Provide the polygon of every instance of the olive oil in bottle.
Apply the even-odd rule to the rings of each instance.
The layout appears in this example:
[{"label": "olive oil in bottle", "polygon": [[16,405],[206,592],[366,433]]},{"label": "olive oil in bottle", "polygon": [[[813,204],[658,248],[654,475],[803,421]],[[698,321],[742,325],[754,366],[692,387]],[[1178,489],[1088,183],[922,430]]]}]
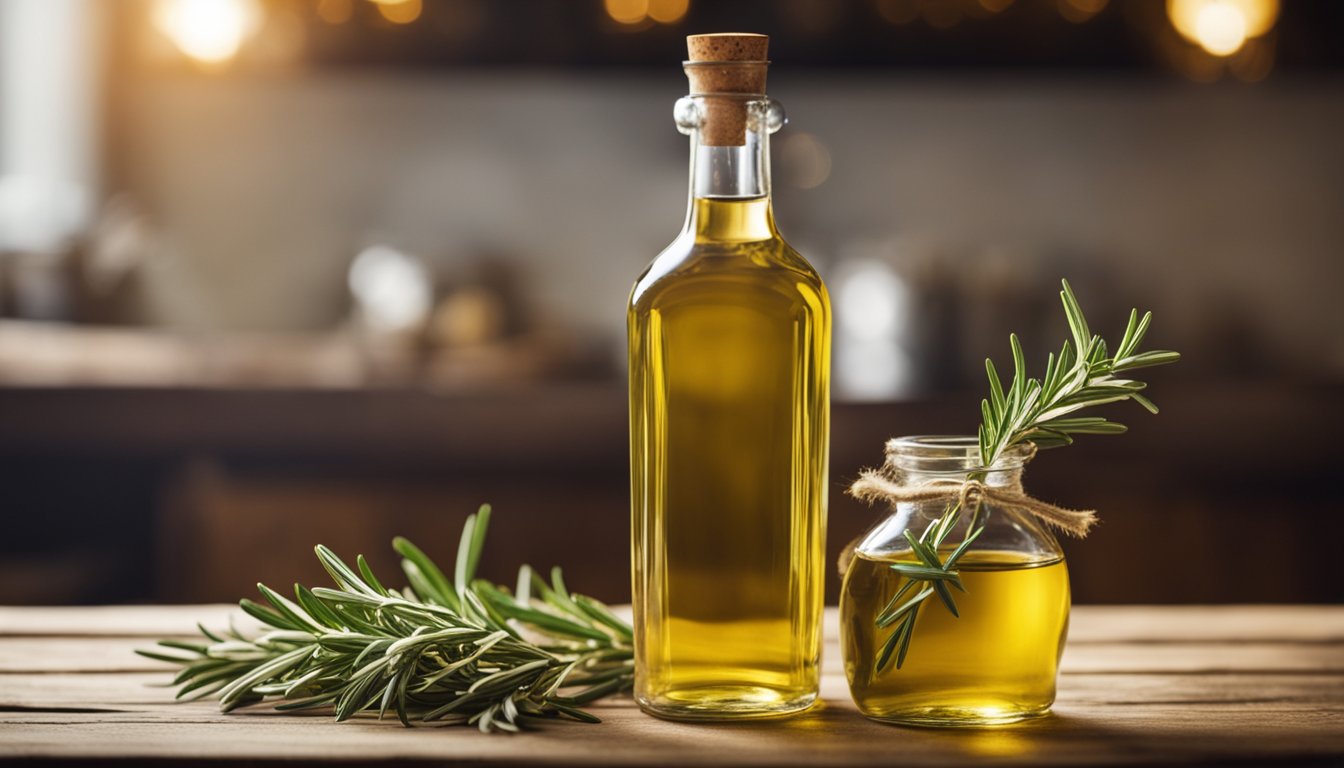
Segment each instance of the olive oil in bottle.
[{"label": "olive oil in bottle", "polygon": [[823,581],[829,396],[830,310],[825,288],[813,268],[778,235],[771,210],[768,168],[768,135],[783,123],[779,107],[764,96],[765,37],[755,35],[706,35],[689,38],[692,94],[677,104],[677,125],[692,136],[691,200],[684,230],[636,282],[628,309],[630,380],[634,625],[636,629],[636,699],[649,713],[678,720],[778,716],[808,708],[818,695]]},{"label": "olive oil in bottle", "polygon": [[1018,552],[971,550],[957,565],[966,591],[955,593],[960,619],[936,603],[920,610],[908,655],[899,670],[893,662],[879,672],[875,663],[887,638],[897,627],[878,628],[874,620],[904,583],[904,578],[888,567],[894,562],[917,562],[909,552],[893,557],[875,557],[858,552],[847,569],[841,605],[844,662],[853,698],[865,716],[879,720],[928,725],[989,724],[1015,721],[1046,713],[1054,700],[1057,667],[1067,631],[1070,597],[1067,569],[1062,558],[1046,559]]}]

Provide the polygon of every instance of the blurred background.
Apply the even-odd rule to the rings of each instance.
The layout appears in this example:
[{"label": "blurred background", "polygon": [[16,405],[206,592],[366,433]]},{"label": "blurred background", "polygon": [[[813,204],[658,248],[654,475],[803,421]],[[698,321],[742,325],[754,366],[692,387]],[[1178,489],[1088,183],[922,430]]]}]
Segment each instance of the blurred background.
[{"label": "blurred background", "polygon": [[830,556],[881,516],[842,494],[862,467],[879,463],[888,436],[975,430],[986,353],[1006,361],[1008,331],[1018,331],[1038,365],[1066,332],[1056,295],[1060,276],[1071,279],[1097,330],[1118,334],[1132,304],[1156,312],[1148,345],[1182,350],[1183,362],[1150,374],[1161,417],[1125,410],[1131,433],[1041,455],[1028,472],[1027,488],[1048,501],[1100,509],[1104,523],[1086,542],[1067,544],[1079,602],[1339,602],[1344,595],[1335,567],[1344,533],[1338,477],[1344,419],[1344,4],[1281,0],[0,0],[0,604],[236,600],[256,583],[324,582],[310,547],[320,541],[395,578],[388,540],[401,533],[449,563],[463,518],[486,500],[497,508],[484,573],[506,581],[517,562],[565,566],[571,586],[611,601],[628,600],[628,492],[623,313],[630,284],[683,222],[687,143],[672,125],[672,103],[683,93],[686,33],[749,30],[772,35],[771,91],[793,118],[773,143],[776,212],[783,232],[821,271],[836,305]]}]

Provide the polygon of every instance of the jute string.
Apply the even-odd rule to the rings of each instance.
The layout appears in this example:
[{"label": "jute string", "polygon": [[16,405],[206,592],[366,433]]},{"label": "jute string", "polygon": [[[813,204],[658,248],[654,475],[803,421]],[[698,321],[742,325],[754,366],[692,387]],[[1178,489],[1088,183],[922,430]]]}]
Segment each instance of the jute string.
[{"label": "jute string", "polygon": [[[976,479],[956,480],[941,479],[919,485],[908,485],[898,480],[904,473],[896,465],[894,441],[888,444],[886,461],[882,468],[865,470],[849,489],[850,495],[867,502],[925,502],[930,501],[959,502],[964,510],[984,501],[997,508],[1016,511],[1030,516],[1051,527],[1077,538],[1085,537],[1097,520],[1096,511],[1087,509],[1077,510],[1062,507],[1039,500],[1025,493],[1018,475],[1011,484],[994,487]],[[1032,445],[1030,451],[1023,463],[1036,454]]]}]

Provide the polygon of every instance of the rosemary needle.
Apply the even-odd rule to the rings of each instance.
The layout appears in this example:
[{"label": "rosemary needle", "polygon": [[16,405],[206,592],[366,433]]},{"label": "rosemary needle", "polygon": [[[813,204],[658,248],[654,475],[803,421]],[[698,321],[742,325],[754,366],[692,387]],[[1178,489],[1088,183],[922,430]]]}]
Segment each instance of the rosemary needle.
[{"label": "rosemary needle", "polygon": [[[1074,434],[1122,434],[1127,427],[1099,416],[1071,416],[1082,409],[1127,400],[1133,400],[1154,415],[1159,410],[1143,393],[1146,383],[1116,375],[1132,370],[1177,362],[1179,353],[1164,350],[1140,352],[1139,347],[1150,325],[1153,313],[1131,310],[1125,332],[1111,354],[1105,341],[1092,333],[1070,284],[1064,279],[1060,294],[1071,335],[1059,352],[1048,356],[1042,379],[1028,377],[1023,351],[1016,334],[1009,335],[1015,375],[1006,390],[992,361],[986,358],[989,397],[981,401],[982,422],[977,432],[981,468],[969,475],[968,480],[981,480],[1008,448],[1027,442],[1044,449],[1072,444]],[[951,502],[918,538],[908,531],[904,534],[918,563],[895,563],[890,566],[907,580],[875,619],[880,629],[896,625],[878,656],[876,668],[879,672],[894,659],[898,670],[905,660],[921,606],[934,595],[954,617],[959,615],[951,587],[963,590],[955,565],[973,541],[984,531],[985,522],[977,499],[965,537],[945,559],[940,559],[941,547],[964,513],[959,502]]]},{"label": "rosemary needle", "polygon": [[601,602],[568,591],[558,568],[548,583],[527,566],[521,567],[516,591],[474,577],[491,513],[487,504],[465,522],[452,582],[427,555],[404,538],[393,541],[410,586],[400,591],[384,587],[360,555],[353,569],[325,546],[316,546],[317,556],[336,584],[334,588],[296,586],[293,600],[259,583],[264,604],[243,599],[241,608],[268,628],[254,637],[232,628],[222,633],[200,626],[201,642],[160,641],[161,649],[137,651],[144,656],[181,665],[172,684],[181,686],[178,699],[217,695],[223,712],[272,699],[281,711],[330,707],[339,722],[361,713],[395,714],[403,724],[467,723],[484,730],[518,731],[528,719],[564,716],[589,723],[599,719],[581,707],[600,697],[630,689],[633,679],[632,628]]}]

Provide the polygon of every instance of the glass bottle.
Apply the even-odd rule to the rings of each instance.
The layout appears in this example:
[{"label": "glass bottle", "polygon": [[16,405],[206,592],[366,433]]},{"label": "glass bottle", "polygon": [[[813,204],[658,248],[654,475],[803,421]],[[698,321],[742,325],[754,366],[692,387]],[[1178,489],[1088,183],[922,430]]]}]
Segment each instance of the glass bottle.
[{"label": "glass bottle", "polygon": [[[1054,700],[1058,664],[1066,639],[1070,602],[1069,580],[1063,553],[1055,536],[1033,517],[983,501],[980,514],[986,528],[957,563],[965,594],[953,590],[960,617],[954,617],[935,595],[923,603],[914,626],[907,655],[899,670],[893,658],[880,670],[877,663],[884,644],[900,623],[880,630],[875,623],[905,579],[889,567],[893,562],[918,563],[904,535],[907,530],[917,537],[945,511],[946,500],[895,503],[890,515],[859,540],[846,567],[840,603],[842,656],[852,696],[862,713],[873,719],[906,724],[945,726],[1008,723],[1046,714]],[[962,482],[973,476],[989,487],[1020,488],[1022,469],[1033,453],[1027,444],[1010,449],[989,469],[981,468],[976,438],[923,436],[898,439],[889,449],[889,464],[899,485],[919,486],[938,481]],[[972,515],[964,514],[943,544],[949,551],[964,540]]]},{"label": "glass bottle", "polygon": [[[771,209],[768,136],[784,124],[782,109],[762,94],[765,61],[711,63],[734,75],[736,67],[759,66],[762,88],[727,94],[723,85],[678,100],[674,114],[679,129],[691,137],[690,199],[683,230],[635,283],[628,306],[632,496],[632,559],[637,701],[645,711],[662,717],[693,720],[780,716],[809,708],[818,694],[823,590],[829,412],[830,307],[818,273],[778,234]],[[694,85],[699,61],[685,63]]]}]

